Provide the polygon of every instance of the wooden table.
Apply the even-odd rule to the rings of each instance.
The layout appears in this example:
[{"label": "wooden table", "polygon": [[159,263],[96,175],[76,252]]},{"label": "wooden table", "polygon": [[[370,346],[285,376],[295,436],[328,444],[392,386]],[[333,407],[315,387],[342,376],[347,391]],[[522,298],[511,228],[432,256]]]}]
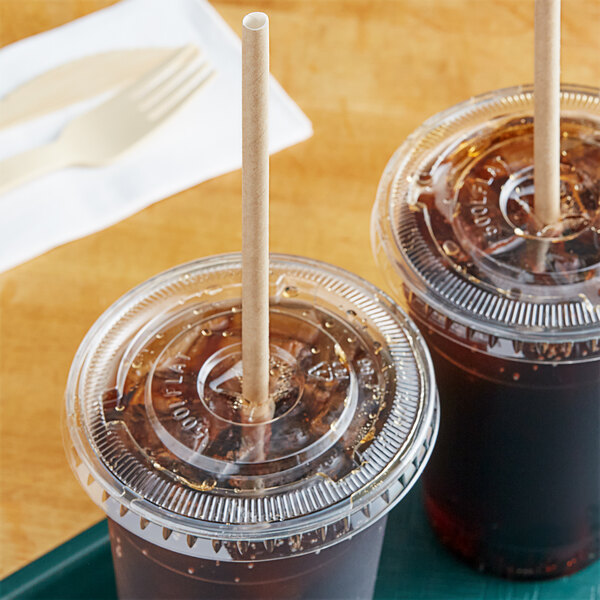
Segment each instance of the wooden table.
[{"label": "wooden table", "polygon": [[[315,136],[308,141],[274,156],[271,161],[271,250],[316,257],[349,269],[385,288],[370,252],[369,220],[378,180],[388,158],[408,133],[430,115],[474,94],[533,80],[533,0],[264,0],[259,3],[242,0],[215,0],[214,5],[237,32],[245,13],[258,9],[268,11],[271,21],[271,71],[314,123]],[[240,249],[240,171],[217,178],[165,200],[106,230],[61,247],[0,275],[0,528],[1,578],[100,520],[102,514],[71,475],[62,447],[60,420],[67,373],[78,344],[97,317],[124,292],[155,273],[197,257]],[[563,81],[600,85],[600,56],[597,36],[600,29],[600,0],[565,0],[563,11]],[[0,42],[5,45],[112,4],[112,0],[0,0]]]}]

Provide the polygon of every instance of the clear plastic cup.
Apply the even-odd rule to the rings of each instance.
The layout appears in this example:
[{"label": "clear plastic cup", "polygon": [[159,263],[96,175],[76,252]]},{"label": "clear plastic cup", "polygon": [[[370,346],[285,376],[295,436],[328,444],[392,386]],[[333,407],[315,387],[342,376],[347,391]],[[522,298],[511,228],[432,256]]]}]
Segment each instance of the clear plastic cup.
[{"label": "clear plastic cup", "polygon": [[533,214],[533,88],[517,87],[488,93],[457,105],[429,119],[405,141],[389,161],[379,187],[372,219],[372,240],[375,255],[397,297],[405,300],[432,353],[440,394],[442,417],[438,444],[424,476],[426,506],[432,524],[442,542],[477,568],[513,578],[547,578],[574,572],[598,558],[600,549],[600,98],[598,89],[564,86],[561,95],[561,197],[563,217],[557,226],[542,228]]},{"label": "clear plastic cup", "polygon": [[415,326],[385,294],[352,274],[313,260],[277,255],[271,257],[270,285],[271,395],[275,403],[272,419],[255,423],[241,394],[241,256],[225,255],[196,261],[162,273],[126,294],[104,313],[86,336],[74,360],[66,392],[67,451],[77,478],[108,517],[118,590],[121,598],[367,598],[372,596],[387,513],[414,484],[429,457],[438,427],[437,395],[430,356]]}]

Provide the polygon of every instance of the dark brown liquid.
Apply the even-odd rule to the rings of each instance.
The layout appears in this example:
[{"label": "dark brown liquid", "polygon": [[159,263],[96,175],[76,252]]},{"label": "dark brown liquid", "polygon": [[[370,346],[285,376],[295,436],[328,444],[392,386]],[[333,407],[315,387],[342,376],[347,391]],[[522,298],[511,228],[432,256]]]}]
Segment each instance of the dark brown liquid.
[{"label": "dark brown liquid", "polygon": [[316,553],[269,561],[243,562],[214,561],[191,557],[164,549],[144,541],[109,519],[109,526],[118,592],[121,600],[138,599],[159,599],[262,600],[354,600],[364,600],[372,597],[385,528],[386,517],[353,537]]},{"label": "dark brown liquid", "polygon": [[421,322],[423,332],[432,354],[440,394],[442,418],[436,447],[423,476],[427,511],[436,533],[447,546],[476,567],[512,578],[551,578],[575,572],[598,558],[600,551],[600,361],[576,364],[535,364],[491,357],[433,333]]}]

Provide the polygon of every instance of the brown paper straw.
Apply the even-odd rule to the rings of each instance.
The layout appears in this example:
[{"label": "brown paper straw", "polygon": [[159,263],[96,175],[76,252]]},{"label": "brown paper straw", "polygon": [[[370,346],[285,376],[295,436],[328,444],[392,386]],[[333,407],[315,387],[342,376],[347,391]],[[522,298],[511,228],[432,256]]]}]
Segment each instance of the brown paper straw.
[{"label": "brown paper straw", "polygon": [[534,87],[534,172],[535,190],[534,213],[543,226],[558,223],[560,215],[560,0],[535,0],[535,64]]},{"label": "brown paper straw", "polygon": [[242,43],[242,129],[243,133],[242,168],[242,333],[243,397],[250,405],[247,412],[248,420],[255,422],[269,420],[273,414],[269,399],[269,262],[268,235],[269,181],[268,128],[269,35],[268,17],[263,13],[250,13],[243,20]]}]

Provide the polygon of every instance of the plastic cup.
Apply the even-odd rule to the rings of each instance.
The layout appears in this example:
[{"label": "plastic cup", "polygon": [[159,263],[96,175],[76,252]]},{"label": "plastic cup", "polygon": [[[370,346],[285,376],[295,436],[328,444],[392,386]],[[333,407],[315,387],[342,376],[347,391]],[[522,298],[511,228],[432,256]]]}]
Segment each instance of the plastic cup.
[{"label": "plastic cup", "polygon": [[70,372],[66,396],[67,447],[73,470],[90,496],[108,515],[118,592],[121,598],[367,598],[372,597],[387,513],[411,488],[429,458],[438,425],[437,393],[429,354],[415,326],[385,294],[352,274],[313,260],[277,255],[271,257],[270,285],[271,395],[275,402],[271,419],[254,423],[251,407],[241,395],[241,256],[225,255],[196,261],[162,273],[126,294],[103,314],[83,340]]},{"label": "plastic cup", "polygon": [[428,120],[406,140],[389,162],[380,184],[371,222],[374,253],[396,295],[407,304],[432,353],[440,394],[442,417],[438,444],[424,476],[425,501],[430,521],[442,542],[477,568],[512,578],[548,578],[572,573],[599,558],[600,542],[600,97],[597,89],[567,86],[561,92],[561,197],[563,216],[559,224],[542,230],[533,214],[533,88],[519,87],[492,92],[450,108]]}]

